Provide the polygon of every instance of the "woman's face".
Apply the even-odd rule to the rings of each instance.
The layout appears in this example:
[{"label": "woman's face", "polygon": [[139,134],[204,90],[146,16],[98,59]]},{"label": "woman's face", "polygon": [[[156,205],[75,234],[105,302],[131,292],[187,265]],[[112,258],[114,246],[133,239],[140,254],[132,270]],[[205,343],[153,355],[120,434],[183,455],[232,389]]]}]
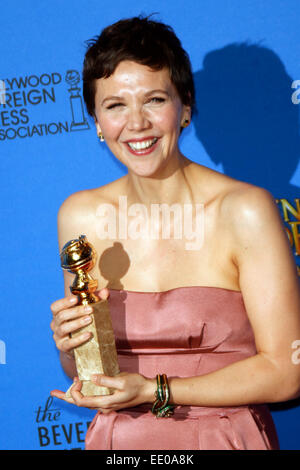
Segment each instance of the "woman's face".
[{"label": "woman's face", "polygon": [[183,105],[174,86],[171,82],[168,69],[156,71],[146,66],[130,61],[123,61],[117,67],[115,71],[109,78],[96,80],[95,108],[95,120],[97,131],[101,131],[109,148],[118,159],[132,172],[141,176],[149,176],[154,175],[162,169],[173,159],[179,155],[178,140],[181,126],[185,119],[190,119],[190,107]]}]

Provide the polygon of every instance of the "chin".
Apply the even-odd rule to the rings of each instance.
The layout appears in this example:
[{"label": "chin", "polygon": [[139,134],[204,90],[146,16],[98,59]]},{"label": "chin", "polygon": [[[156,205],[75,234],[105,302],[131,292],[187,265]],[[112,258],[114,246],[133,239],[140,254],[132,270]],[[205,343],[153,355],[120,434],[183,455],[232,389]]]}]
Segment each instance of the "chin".
[{"label": "chin", "polygon": [[128,169],[129,172],[133,175],[143,177],[154,177],[156,175],[157,171],[144,170]]},{"label": "chin", "polygon": [[128,172],[137,176],[144,177],[155,177],[159,175],[159,174],[163,172],[163,165],[137,165],[133,167],[128,166]]}]

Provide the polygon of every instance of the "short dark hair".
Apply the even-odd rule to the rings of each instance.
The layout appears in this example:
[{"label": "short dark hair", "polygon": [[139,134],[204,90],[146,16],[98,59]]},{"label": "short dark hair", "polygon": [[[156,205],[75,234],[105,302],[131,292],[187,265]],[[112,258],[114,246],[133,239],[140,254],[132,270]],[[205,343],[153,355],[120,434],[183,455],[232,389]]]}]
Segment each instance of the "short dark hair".
[{"label": "short dark hair", "polygon": [[85,55],[83,67],[83,97],[89,114],[94,117],[95,101],[95,80],[101,78],[107,78],[113,73],[120,62],[126,60],[130,60],[150,67],[155,70],[160,70],[168,67],[171,81],[175,87],[183,104],[189,106],[193,109],[195,101],[195,92],[190,60],[180,41],[175,34],[172,28],[166,24],[151,20],[147,17],[140,16],[121,20],[103,29],[100,35],[85,42],[88,47]]}]

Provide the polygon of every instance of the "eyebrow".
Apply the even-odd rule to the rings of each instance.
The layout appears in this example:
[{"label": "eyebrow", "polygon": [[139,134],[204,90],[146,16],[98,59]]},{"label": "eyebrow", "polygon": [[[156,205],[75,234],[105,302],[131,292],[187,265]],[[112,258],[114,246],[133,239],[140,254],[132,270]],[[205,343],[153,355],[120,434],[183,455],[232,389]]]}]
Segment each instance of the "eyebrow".
[{"label": "eyebrow", "polygon": [[[158,93],[162,93],[168,96],[170,96],[169,92],[165,90],[161,89],[157,89],[149,91],[145,95],[145,97],[147,97],[153,94]],[[105,98],[104,99],[101,104],[102,105],[107,101],[113,100],[122,101],[123,99],[122,97],[116,96],[109,96]]]},{"label": "eyebrow", "polygon": [[109,96],[107,97],[103,100],[101,104],[103,105],[106,101],[113,100],[122,100],[122,98],[117,96]]}]

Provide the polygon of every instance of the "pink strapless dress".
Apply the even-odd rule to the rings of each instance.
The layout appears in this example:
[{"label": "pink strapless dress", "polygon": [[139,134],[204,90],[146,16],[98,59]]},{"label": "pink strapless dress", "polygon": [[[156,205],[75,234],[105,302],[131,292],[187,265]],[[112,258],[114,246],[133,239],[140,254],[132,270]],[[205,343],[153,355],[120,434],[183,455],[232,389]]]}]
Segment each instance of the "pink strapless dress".
[{"label": "pink strapless dress", "polygon": [[[235,362],[256,354],[256,350],[253,332],[247,316],[241,292],[215,287],[190,286],[177,288],[162,292],[143,292],[110,290],[109,302],[119,361],[121,371],[140,373],[147,377],[153,378],[158,374],[166,373],[170,377],[186,377],[203,375]],[[156,418],[151,412],[151,403],[106,414],[97,413],[88,430],[85,442],[87,450],[102,450],[106,449],[121,450],[241,450],[272,450],[279,449],[278,439],[270,411],[266,404],[259,405],[228,407],[212,407],[178,406],[171,418]]]}]

